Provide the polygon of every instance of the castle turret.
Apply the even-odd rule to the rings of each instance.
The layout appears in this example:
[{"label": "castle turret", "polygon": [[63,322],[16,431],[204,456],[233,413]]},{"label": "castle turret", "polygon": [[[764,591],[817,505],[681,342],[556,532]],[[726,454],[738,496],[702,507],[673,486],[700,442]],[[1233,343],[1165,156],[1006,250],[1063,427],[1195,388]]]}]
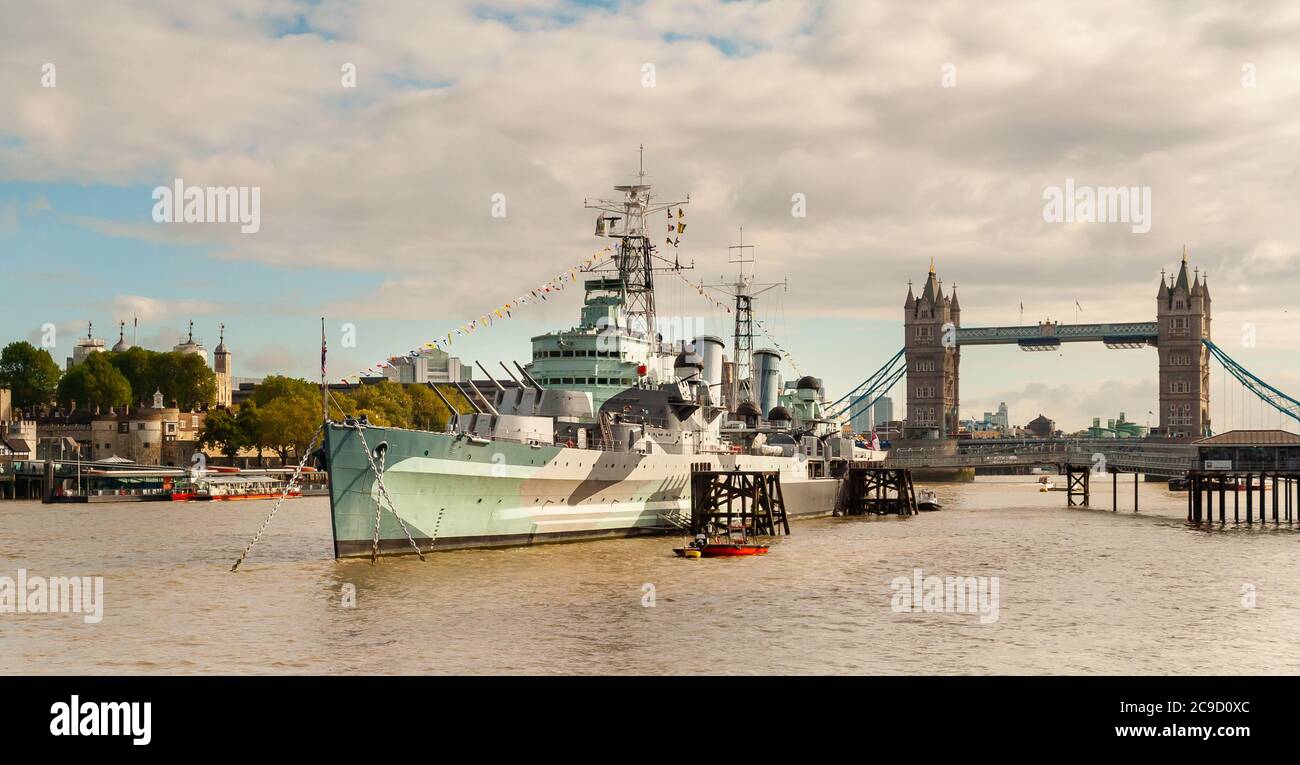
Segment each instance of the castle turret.
[{"label": "castle turret", "polygon": [[1211,434],[1209,406],[1209,352],[1202,341],[1210,338],[1211,317],[1209,291],[1197,269],[1190,273],[1185,247],[1181,263],[1172,284],[1165,284],[1166,274],[1162,273],[1157,299],[1159,370],[1159,435],[1167,438],[1192,439]]},{"label": "castle turret", "polygon": [[130,350],[133,346],[125,340],[124,333],[125,321],[119,321],[119,341],[113,346],[112,351],[116,353],[120,353]]},{"label": "castle turret", "polygon": [[75,365],[80,363],[94,353],[101,353],[107,350],[104,339],[93,337],[93,322],[88,322],[87,336],[79,340],[73,351],[73,355],[67,359],[66,368],[70,369]]},{"label": "castle turret", "polygon": [[205,364],[208,363],[208,358],[207,349],[199,342],[194,339],[193,332],[193,322],[192,319],[189,323],[188,335],[185,341],[174,346],[173,350],[174,352],[198,355],[202,358]]},{"label": "castle turret", "polygon": [[942,286],[932,262],[926,282],[919,298],[913,296],[910,285],[905,307],[905,354],[906,358],[907,408],[904,437],[911,439],[956,438],[959,427],[958,404],[958,371],[960,352],[956,342],[956,329],[960,323],[960,307],[956,300],[943,295]]},{"label": "castle turret", "polygon": [[220,336],[219,343],[214,352],[213,361],[213,367],[216,378],[216,405],[226,407],[232,406],[232,356],[224,341],[224,322],[220,327]]}]

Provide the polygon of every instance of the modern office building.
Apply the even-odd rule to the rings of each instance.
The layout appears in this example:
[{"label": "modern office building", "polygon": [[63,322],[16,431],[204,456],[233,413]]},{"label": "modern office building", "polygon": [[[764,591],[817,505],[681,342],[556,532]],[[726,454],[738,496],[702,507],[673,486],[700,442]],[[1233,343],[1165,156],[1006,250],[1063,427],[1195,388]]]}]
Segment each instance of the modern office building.
[{"label": "modern office building", "polygon": [[873,424],[877,425],[894,421],[894,406],[892,398],[887,396],[879,399],[873,406]]},{"label": "modern office building", "polygon": [[446,352],[436,348],[425,348],[415,355],[393,357],[389,359],[389,366],[384,368],[384,377],[392,382],[421,384],[428,383],[469,382],[472,377],[473,367],[463,364],[459,358],[451,356]]}]

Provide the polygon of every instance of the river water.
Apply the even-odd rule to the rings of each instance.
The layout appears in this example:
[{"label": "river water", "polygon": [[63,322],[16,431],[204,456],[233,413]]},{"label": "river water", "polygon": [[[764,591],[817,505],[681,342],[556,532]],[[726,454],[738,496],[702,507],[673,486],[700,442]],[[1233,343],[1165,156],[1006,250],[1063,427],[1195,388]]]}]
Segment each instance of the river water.
[{"label": "river water", "polygon": [[[1121,482],[1119,513],[1110,512],[1110,486],[1094,485],[1094,509],[1067,509],[1063,492],[1039,493],[1029,477],[988,477],[971,484],[937,484],[944,510],[912,517],[799,520],[764,559],[686,560],[672,557],[673,538],[649,538],[479,551],[369,561],[333,561],[326,498],[288,501],[239,573],[229,568],[273,503],[69,505],[0,501],[0,576],[103,576],[103,621],[89,624],[77,613],[0,613],[0,673],[636,673],[1023,674],[1056,673],[1296,673],[1300,668],[1300,533],[1287,527],[1191,529],[1185,523],[1186,494],[1169,493],[1161,483],[1140,484],[1140,513],[1133,513],[1133,484]],[[997,577],[996,613],[910,611],[893,585],[897,577],[912,581],[916,568],[926,577]]]}]

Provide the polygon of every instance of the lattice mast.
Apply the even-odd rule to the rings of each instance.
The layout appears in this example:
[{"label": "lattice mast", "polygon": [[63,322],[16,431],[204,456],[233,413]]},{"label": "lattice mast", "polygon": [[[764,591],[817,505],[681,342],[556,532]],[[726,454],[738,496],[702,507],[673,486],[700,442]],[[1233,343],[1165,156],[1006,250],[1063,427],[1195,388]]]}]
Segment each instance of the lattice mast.
[{"label": "lattice mast", "polygon": [[[728,246],[728,262],[737,265],[738,273],[735,281],[703,286],[734,298],[735,314],[733,337],[733,349],[737,380],[741,388],[740,397],[741,401],[752,399],[755,388],[752,365],[754,334],[752,312],[754,298],[777,287],[787,288],[789,280],[773,283],[756,283],[754,269],[756,246],[743,244],[743,225],[739,230],[738,245]],[[745,264],[751,265],[750,273],[746,274]]]},{"label": "lattice mast", "polygon": [[641,333],[653,340],[656,334],[656,313],[654,289],[654,273],[690,269],[693,265],[684,266],[675,258],[671,261],[659,255],[657,246],[651,242],[652,230],[648,226],[651,215],[677,209],[678,216],[669,220],[680,220],[682,208],[691,201],[688,194],[684,200],[664,202],[656,201],[644,169],[644,146],[641,145],[637,184],[614,186],[615,190],[623,193],[624,197],[619,200],[585,198],[584,207],[602,212],[596,223],[596,235],[619,240],[611,260],[583,270],[591,272],[615,270],[621,283],[627,328],[633,333]]}]

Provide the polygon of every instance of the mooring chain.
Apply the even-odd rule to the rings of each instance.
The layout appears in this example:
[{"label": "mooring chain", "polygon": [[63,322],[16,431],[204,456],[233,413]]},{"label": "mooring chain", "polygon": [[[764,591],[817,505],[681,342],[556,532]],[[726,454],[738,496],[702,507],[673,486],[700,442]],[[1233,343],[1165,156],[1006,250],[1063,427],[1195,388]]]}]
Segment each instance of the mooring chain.
[{"label": "mooring chain", "polygon": [[307,447],[290,480],[285,486],[279,498],[271,511],[232,567],[230,572],[236,572],[239,567],[260,539],[274,517],[283,502],[295,486],[303,471],[306,463],[312,454],[317,441],[323,433],[327,424],[323,423],[318,429]]},{"label": "mooring chain", "polygon": [[[377,561],[381,532],[383,504],[383,492],[381,488],[374,497],[375,513],[372,547],[372,556],[371,561],[372,565]],[[386,460],[386,449],[382,456],[378,468],[372,461],[371,465],[376,477],[376,485],[379,485]],[[361,436],[363,447],[368,455],[370,452],[363,436]]]},{"label": "mooring chain", "polygon": [[[381,498],[388,503],[390,511],[394,517],[421,561],[425,560],[425,555],[413,538],[407,525],[397,512],[395,505],[383,481],[382,472],[377,465],[362,431],[364,427],[357,423],[356,428],[368,461],[376,479],[376,484]],[[377,502],[377,518],[375,539],[372,548],[372,563],[377,559],[379,532],[378,520],[383,506]]]}]

